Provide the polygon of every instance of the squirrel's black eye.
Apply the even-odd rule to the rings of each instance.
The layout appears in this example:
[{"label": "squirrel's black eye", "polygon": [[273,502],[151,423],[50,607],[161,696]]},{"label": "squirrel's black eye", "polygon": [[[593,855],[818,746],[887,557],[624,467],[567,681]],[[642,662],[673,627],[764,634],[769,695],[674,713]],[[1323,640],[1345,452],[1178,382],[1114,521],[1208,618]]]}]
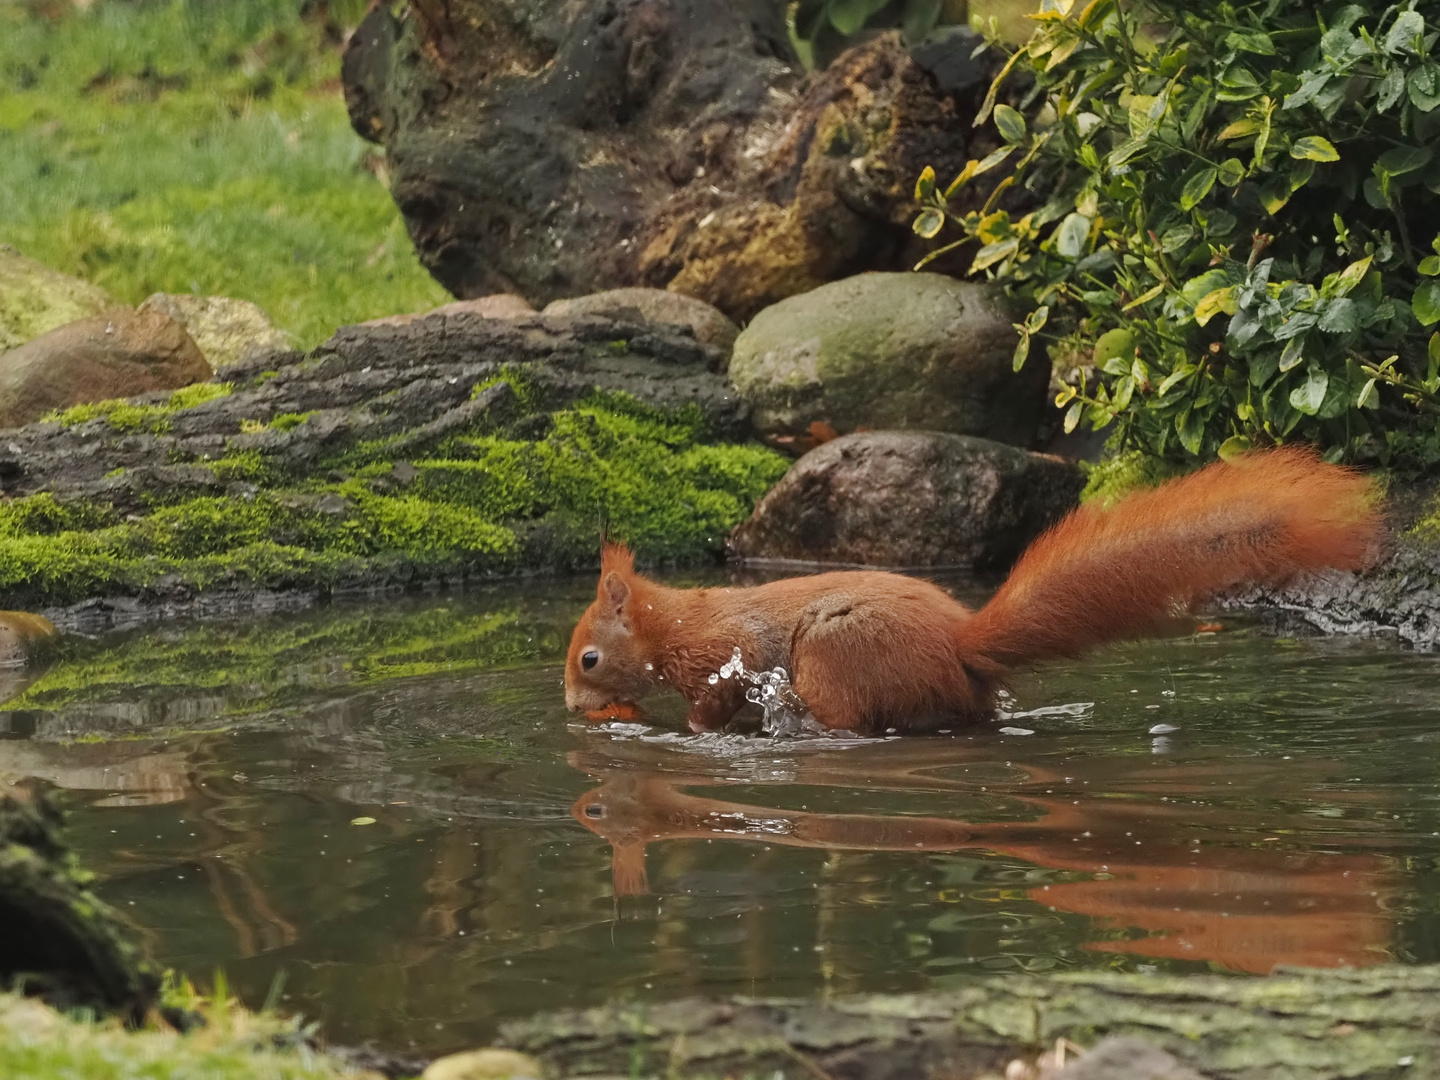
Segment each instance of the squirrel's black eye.
[{"label": "squirrel's black eye", "polygon": [[599,652],[593,649],[585,652],[581,657],[582,668],[587,671],[593,669],[599,661],[600,657]]}]

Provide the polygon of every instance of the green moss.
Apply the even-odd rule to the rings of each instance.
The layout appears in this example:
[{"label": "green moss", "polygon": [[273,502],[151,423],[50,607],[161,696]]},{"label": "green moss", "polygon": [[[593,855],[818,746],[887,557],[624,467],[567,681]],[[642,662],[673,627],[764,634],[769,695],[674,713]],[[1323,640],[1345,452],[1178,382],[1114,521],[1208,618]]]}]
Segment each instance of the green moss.
[{"label": "green moss", "polygon": [[[429,456],[413,462],[417,473],[408,487],[394,470],[393,439],[339,448],[336,460],[295,474],[260,450],[234,451],[206,464],[221,482],[251,485],[242,493],[196,496],[187,488],[143,491],[148,513],[119,512],[87,503],[61,503],[47,494],[0,503],[0,595],[11,606],[66,604],[97,595],[142,593],[156,587],[206,589],[230,585],[326,591],[338,585],[503,574],[526,568],[558,569],[593,564],[602,532],[630,542],[646,563],[692,564],[718,553],[727,532],[786,470],[788,460],[758,445],[707,445],[705,414],[696,406],[659,410],[617,393],[597,393],[565,410],[521,416],[507,429],[482,418],[471,433],[447,436]],[[103,402],[84,417],[105,419],[116,430],[135,430],[126,409],[140,413],[153,431],[177,410],[229,391],[214,387],[152,407]],[[504,376],[525,401],[539,398],[515,372]],[[303,422],[306,412],[276,418],[282,429]],[[76,408],[59,417],[62,422],[81,422]]]},{"label": "green moss", "polygon": [[429,309],[449,297],[420,265],[391,198],[376,176],[378,155],[352,132],[338,86],[339,52],[318,20],[306,20],[296,0],[183,0],[138,4],[101,2],[83,12],[73,5],[0,4],[0,207],[0,240],[55,268],[102,285],[120,300],[135,304],[154,291],[227,295],[255,301],[304,348],[317,343],[341,325],[388,313]]},{"label": "green moss", "polygon": [[198,406],[207,402],[228,396],[233,392],[233,384],[227,382],[223,383],[210,382],[194,384],[174,391],[168,400],[166,407],[172,410],[186,409]]},{"label": "green moss", "polygon": [[312,416],[317,415],[317,410],[295,413],[283,413],[276,415],[271,421],[268,427],[280,431],[287,431],[299,426],[305,422]]},{"label": "green moss", "polygon": [[98,419],[104,419],[112,428],[122,432],[147,431],[154,434],[162,434],[168,431],[173,413],[231,394],[233,388],[230,383],[199,383],[174,391],[164,404],[151,405],[136,403],[126,399],[110,399],[98,402],[80,404],[63,410],[54,410],[42,417],[42,421],[57,422],[67,428]]}]

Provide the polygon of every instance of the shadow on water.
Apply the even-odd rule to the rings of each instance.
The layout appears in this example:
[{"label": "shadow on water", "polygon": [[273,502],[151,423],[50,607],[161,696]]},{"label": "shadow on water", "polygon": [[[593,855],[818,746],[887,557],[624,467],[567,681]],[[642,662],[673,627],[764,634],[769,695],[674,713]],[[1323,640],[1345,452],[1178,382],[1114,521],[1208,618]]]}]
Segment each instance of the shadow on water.
[{"label": "shadow on water", "polygon": [[1088,967],[1262,973],[1278,964],[1339,965],[1440,960],[1440,704],[1434,691],[1440,658],[1364,641],[1266,639],[1237,626],[1219,634],[1129,645],[1021,677],[1007,715],[984,727],[927,738],[848,740],[681,734],[682,702],[659,699],[645,724],[577,725],[563,711],[559,667],[570,626],[594,586],[576,581],[325,610],[241,625],[173,627],[80,643],[0,711],[0,781],[36,776],[61,789],[79,856],[102,877],[101,893],[135,920],[158,960],[201,978],[222,967],[247,1000],[260,1001],[278,971],[287,974],[287,1006],[324,1020],[333,1038],[439,1051],[487,1038],[505,1018],[612,999],[665,1000],[690,993],[832,994],[945,987],[979,973]]}]

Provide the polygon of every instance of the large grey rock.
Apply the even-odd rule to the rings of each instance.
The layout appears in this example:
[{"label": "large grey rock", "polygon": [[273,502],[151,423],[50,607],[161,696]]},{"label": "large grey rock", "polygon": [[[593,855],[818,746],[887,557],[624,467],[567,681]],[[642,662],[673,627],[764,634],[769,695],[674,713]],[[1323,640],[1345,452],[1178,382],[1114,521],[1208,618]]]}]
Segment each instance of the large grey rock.
[{"label": "large grey rock", "polygon": [[0,427],[15,427],[38,419],[49,411],[79,404],[133,396],[156,390],[172,390],[212,378],[212,372],[202,353],[181,325],[158,310],[139,312],[119,308],[109,313],[72,322],[0,355]]},{"label": "large grey rock", "polygon": [[0,352],[15,348],[40,335],[70,322],[123,306],[105,290],[86,281],[68,276],[22,255],[13,247],[0,244]]},{"label": "large grey rock", "polygon": [[679,293],[662,289],[636,287],[608,290],[579,297],[557,300],[546,306],[544,314],[559,316],[590,314],[610,315],[636,311],[647,321],[690,327],[699,341],[720,348],[728,355],[740,332],[740,328],[711,304]]},{"label": "large grey rock", "polygon": [[258,353],[269,354],[290,349],[291,345],[288,335],[274,326],[261,308],[252,302],[225,297],[156,293],[147,298],[138,310],[142,312],[152,310],[161,312],[178,322],[195,342],[212,368],[219,374]]},{"label": "large grey rock", "polygon": [[835,282],[773,305],[758,314],[736,341],[728,374],[751,408],[757,430],[779,444],[801,436],[817,421],[844,432],[861,428],[914,428],[980,436],[1026,447],[1034,441],[1044,411],[1048,372],[1044,363],[1029,363],[1018,375],[1011,369],[1016,337],[1011,314],[990,287],[925,273],[869,273]]},{"label": "large grey rock", "polygon": [[1084,482],[1078,469],[1068,462],[983,439],[934,432],[890,431],[852,434],[830,441],[802,457],[729,538],[731,549],[742,557],[892,567],[1000,567],[1010,564],[1033,538],[1074,506]]}]

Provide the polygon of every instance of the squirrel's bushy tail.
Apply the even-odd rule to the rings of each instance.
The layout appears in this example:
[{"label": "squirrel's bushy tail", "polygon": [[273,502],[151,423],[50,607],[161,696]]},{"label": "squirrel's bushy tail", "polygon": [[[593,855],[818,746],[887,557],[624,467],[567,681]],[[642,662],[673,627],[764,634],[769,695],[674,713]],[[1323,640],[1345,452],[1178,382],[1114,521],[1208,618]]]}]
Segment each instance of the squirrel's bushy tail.
[{"label": "squirrel's bushy tail", "polygon": [[1361,569],[1378,549],[1381,518],[1369,480],[1349,469],[1324,463],[1309,449],[1285,448],[1250,454],[1232,463],[1217,463],[1151,491],[1132,494],[1110,509],[1082,506],[1028,547],[1000,590],[960,631],[960,645],[968,666],[997,677],[1004,669],[1035,660],[1076,655],[1098,644],[1151,632],[1189,606],[1225,589],[1248,584],[1279,584],[1303,572],[1326,568]]}]

